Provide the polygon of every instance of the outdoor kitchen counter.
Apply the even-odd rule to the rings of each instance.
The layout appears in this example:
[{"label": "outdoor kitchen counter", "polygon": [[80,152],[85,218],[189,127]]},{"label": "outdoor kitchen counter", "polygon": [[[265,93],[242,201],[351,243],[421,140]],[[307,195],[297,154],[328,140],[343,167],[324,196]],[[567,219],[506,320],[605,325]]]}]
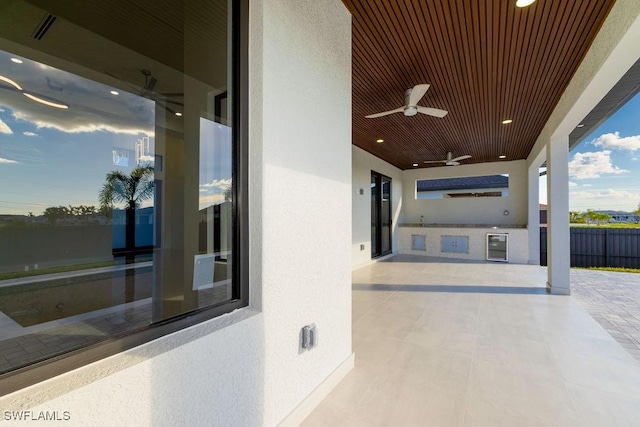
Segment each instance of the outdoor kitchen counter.
[{"label": "outdoor kitchen counter", "polygon": [[411,228],[469,228],[498,229],[525,229],[528,227],[525,225],[518,224],[514,225],[506,225],[484,224],[448,224],[426,223],[422,224],[418,223],[401,223],[397,226],[404,228],[406,227]]},{"label": "outdoor kitchen counter", "polygon": [[[471,260],[486,260],[487,256],[486,237],[488,233],[508,234],[508,263],[528,264],[528,232],[525,225],[456,224],[437,224],[403,223],[398,225],[399,229],[399,253]],[[454,245],[459,252],[452,252],[445,248]]]}]

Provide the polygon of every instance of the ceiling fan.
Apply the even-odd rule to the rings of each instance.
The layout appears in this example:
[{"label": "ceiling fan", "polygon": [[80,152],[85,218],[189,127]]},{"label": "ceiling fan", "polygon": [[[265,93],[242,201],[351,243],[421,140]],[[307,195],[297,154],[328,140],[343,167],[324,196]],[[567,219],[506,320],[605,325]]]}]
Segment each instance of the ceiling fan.
[{"label": "ceiling fan", "polygon": [[376,118],[396,113],[401,112],[406,116],[413,116],[419,113],[442,118],[448,113],[448,111],[434,108],[419,106],[417,104],[426,93],[430,86],[429,84],[419,84],[410,89],[405,92],[405,106],[392,110],[365,116],[367,118]]},{"label": "ceiling fan", "polygon": [[158,81],[149,70],[143,69],[140,71],[144,77],[145,81],[143,86],[138,86],[122,79],[106,71],[108,75],[122,81],[130,87],[141,96],[152,100],[161,103],[164,108],[169,112],[176,115],[176,112],[165,104],[172,104],[183,108],[184,103],[166,98],[177,97],[182,97],[185,95],[179,92],[173,93],[161,93],[153,92]]},{"label": "ceiling fan", "polygon": [[460,165],[460,161],[463,160],[473,157],[470,155],[464,155],[453,158],[452,152],[448,152],[447,154],[447,158],[443,160],[428,161],[424,161],[424,163],[445,163],[445,165],[450,166],[455,166]]}]

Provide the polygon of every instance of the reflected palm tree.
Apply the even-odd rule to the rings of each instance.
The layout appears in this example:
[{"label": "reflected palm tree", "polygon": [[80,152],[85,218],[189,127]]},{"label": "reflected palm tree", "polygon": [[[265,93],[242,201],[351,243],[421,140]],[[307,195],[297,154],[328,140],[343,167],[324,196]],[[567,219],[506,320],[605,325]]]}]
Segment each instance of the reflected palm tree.
[{"label": "reflected palm tree", "polygon": [[154,170],[153,166],[139,166],[132,171],[128,176],[120,171],[113,171],[108,173],[104,184],[99,194],[99,200],[102,212],[108,213],[112,212],[114,203],[124,203],[126,224],[125,229],[125,249],[128,254],[136,248],[135,239],[135,212],[140,203],[153,197],[154,191]]},{"label": "reflected palm tree", "polygon": [[[99,194],[99,199],[102,212],[111,217],[114,203],[125,203],[125,264],[133,264],[135,260],[135,251],[136,247],[135,236],[135,213],[141,202],[153,197],[154,191],[154,166],[139,166],[128,175],[118,171],[112,171],[107,174],[105,183]],[[126,269],[125,274],[125,302],[131,302],[135,300],[135,269]]]}]

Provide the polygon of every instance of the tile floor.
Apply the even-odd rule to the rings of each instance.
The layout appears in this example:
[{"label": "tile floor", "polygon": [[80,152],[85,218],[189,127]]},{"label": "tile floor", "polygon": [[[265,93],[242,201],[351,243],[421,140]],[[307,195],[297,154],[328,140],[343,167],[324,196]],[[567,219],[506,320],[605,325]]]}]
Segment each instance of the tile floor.
[{"label": "tile floor", "polygon": [[571,269],[571,279],[572,295],[589,314],[624,348],[640,362],[640,274],[577,269]]},{"label": "tile floor", "polygon": [[537,266],[490,263],[464,263],[397,255],[388,262],[380,262],[353,272],[353,348],[356,355],[356,366],[303,423],[305,427],[328,426],[640,426],[640,364],[611,337],[572,297],[550,295],[545,292],[546,270]]}]

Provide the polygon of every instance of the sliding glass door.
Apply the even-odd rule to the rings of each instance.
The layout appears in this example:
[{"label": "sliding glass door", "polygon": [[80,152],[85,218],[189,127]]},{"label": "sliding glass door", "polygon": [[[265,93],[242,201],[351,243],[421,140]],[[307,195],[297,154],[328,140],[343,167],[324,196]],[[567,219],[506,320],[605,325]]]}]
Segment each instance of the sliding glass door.
[{"label": "sliding glass door", "polygon": [[371,244],[372,258],[377,257],[391,253],[391,227],[392,223],[391,208],[391,178],[372,171],[371,176]]}]

